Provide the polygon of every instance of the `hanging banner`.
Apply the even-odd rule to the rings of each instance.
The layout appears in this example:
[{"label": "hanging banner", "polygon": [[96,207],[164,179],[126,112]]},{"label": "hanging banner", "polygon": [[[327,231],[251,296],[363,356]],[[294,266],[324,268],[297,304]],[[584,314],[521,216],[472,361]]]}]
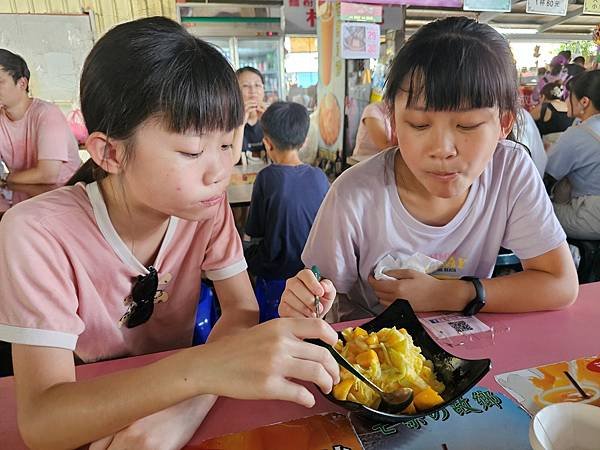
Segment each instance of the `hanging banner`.
[{"label": "hanging banner", "polygon": [[600,0],[584,0],[584,5],[583,14],[589,14],[600,15]]},{"label": "hanging banner", "polygon": [[345,60],[341,58],[341,27],[339,2],[327,1],[319,4],[317,12],[318,19],[317,28],[318,47],[319,81],[317,89],[318,97],[319,150],[329,153],[329,157],[333,160],[337,152],[342,155],[343,147],[344,103],[345,95]]},{"label": "hanging banner", "polygon": [[550,15],[565,16],[567,11],[568,4],[568,0],[527,0],[526,11],[528,13]]},{"label": "hanging banner", "polygon": [[511,12],[511,0],[464,0],[464,5],[463,9],[467,11],[479,11],[502,12]]},{"label": "hanging banner", "polygon": [[341,56],[345,59],[379,59],[380,37],[380,28],[378,24],[345,22],[342,25],[341,35],[342,51]]},{"label": "hanging banner", "polygon": [[283,10],[285,21],[285,34],[315,34],[317,17],[315,3],[316,5],[316,0],[285,0]]},{"label": "hanging banner", "polygon": [[360,4],[345,2],[341,2],[340,7],[340,18],[342,21],[355,22],[369,22],[378,23],[382,22],[383,9],[381,5],[372,5]]},{"label": "hanging banner", "polygon": [[436,7],[461,7],[463,4],[463,0],[344,0],[352,3],[365,3],[369,4],[390,5],[411,5],[415,6]]}]

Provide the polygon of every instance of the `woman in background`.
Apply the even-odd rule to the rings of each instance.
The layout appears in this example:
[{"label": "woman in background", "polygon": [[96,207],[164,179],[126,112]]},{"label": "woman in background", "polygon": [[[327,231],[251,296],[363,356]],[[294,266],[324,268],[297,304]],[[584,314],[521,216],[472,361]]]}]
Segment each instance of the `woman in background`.
[{"label": "woman in background", "polygon": [[267,107],[265,102],[264,77],[261,72],[250,66],[239,68],[236,73],[243,97],[245,111],[244,122],[244,130],[241,151],[245,153],[250,160],[255,159],[260,159],[262,153],[265,149],[263,142],[263,131],[260,123],[260,119]]},{"label": "woman in background", "polygon": [[594,70],[582,74],[572,79],[569,83],[570,96],[568,102],[570,117],[581,119],[580,123],[567,129],[549,151],[546,173],[557,181],[565,180],[554,191],[554,210],[568,237],[580,239],[600,240],[600,70]]},{"label": "woman in background", "polygon": [[532,109],[531,113],[542,136],[553,133],[559,133],[565,131],[573,123],[573,118],[568,116],[568,107],[566,102],[562,100],[563,94],[562,82],[556,81],[547,84],[542,88],[541,95],[541,101],[537,106]]},{"label": "woman in background", "polygon": [[368,105],[364,110],[362,115],[357,133],[356,144],[354,148],[353,155],[373,155],[393,145],[392,138],[392,129],[388,113],[385,106],[382,102],[376,102]]}]

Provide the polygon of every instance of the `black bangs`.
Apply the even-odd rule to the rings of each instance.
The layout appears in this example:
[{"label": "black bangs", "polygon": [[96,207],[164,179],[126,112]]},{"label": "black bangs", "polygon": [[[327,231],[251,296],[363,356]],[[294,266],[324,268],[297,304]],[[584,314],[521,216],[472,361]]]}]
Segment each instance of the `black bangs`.
[{"label": "black bangs", "polygon": [[480,108],[497,107],[502,111],[517,112],[518,98],[516,71],[508,43],[500,34],[488,26],[463,17],[453,17],[430,23],[423,27],[408,40],[395,57],[387,78],[384,99],[388,105],[393,105],[399,91],[407,92],[407,107],[417,107],[437,111],[454,111]]},{"label": "black bangs", "polygon": [[222,54],[213,46],[189,34],[182,26],[171,20],[163,17],[151,17],[119,25],[107,32],[96,44],[86,59],[82,73],[80,91],[82,111],[89,132],[100,131],[113,138],[124,139],[131,137],[142,123],[149,118],[158,118],[165,129],[179,133],[191,132],[202,133],[221,130],[230,131],[243,123],[243,101],[235,72]]},{"label": "black bangs", "polygon": [[167,130],[178,133],[192,132],[203,133],[223,130],[229,131],[241,125],[243,121],[243,101],[236,75],[227,61],[218,50],[203,41],[193,38],[196,42],[192,49],[187,49],[176,56],[169,66],[168,72],[170,75],[163,79],[159,98],[158,111]]}]

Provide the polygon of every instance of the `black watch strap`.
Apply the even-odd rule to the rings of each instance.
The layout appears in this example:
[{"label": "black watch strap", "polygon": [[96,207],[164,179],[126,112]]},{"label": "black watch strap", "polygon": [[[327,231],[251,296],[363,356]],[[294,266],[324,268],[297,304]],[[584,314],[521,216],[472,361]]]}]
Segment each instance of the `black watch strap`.
[{"label": "black watch strap", "polygon": [[470,276],[466,276],[461,278],[461,280],[468,281],[472,282],[475,288],[476,294],[475,298],[468,303],[463,310],[463,315],[467,316],[471,316],[476,314],[485,306],[486,302],[486,294],[485,289],[479,278]]}]

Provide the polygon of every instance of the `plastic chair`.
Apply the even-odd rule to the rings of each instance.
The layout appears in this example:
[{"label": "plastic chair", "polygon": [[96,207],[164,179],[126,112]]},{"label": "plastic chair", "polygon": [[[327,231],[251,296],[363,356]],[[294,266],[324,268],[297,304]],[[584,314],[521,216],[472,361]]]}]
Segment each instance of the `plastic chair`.
[{"label": "plastic chair", "polygon": [[255,293],[258,302],[260,313],[260,323],[279,317],[278,308],[281,296],[285,288],[286,279],[265,279],[257,276],[255,286]]},{"label": "plastic chair", "polygon": [[520,260],[510,249],[500,248],[499,254],[498,254],[492,277],[507,275],[511,273],[518,272],[522,271],[522,266]]},{"label": "plastic chair", "polygon": [[587,240],[571,239],[567,239],[568,243],[575,246],[579,249],[581,257],[580,263],[578,269],[578,275],[579,283],[582,284],[598,281],[600,281],[600,241],[596,240]]},{"label": "plastic chair", "polygon": [[194,327],[193,345],[197,345],[205,343],[213,327],[220,315],[220,312],[217,298],[211,285],[209,282],[202,281],[201,286],[200,297],[196,313],[195,328]]}]

